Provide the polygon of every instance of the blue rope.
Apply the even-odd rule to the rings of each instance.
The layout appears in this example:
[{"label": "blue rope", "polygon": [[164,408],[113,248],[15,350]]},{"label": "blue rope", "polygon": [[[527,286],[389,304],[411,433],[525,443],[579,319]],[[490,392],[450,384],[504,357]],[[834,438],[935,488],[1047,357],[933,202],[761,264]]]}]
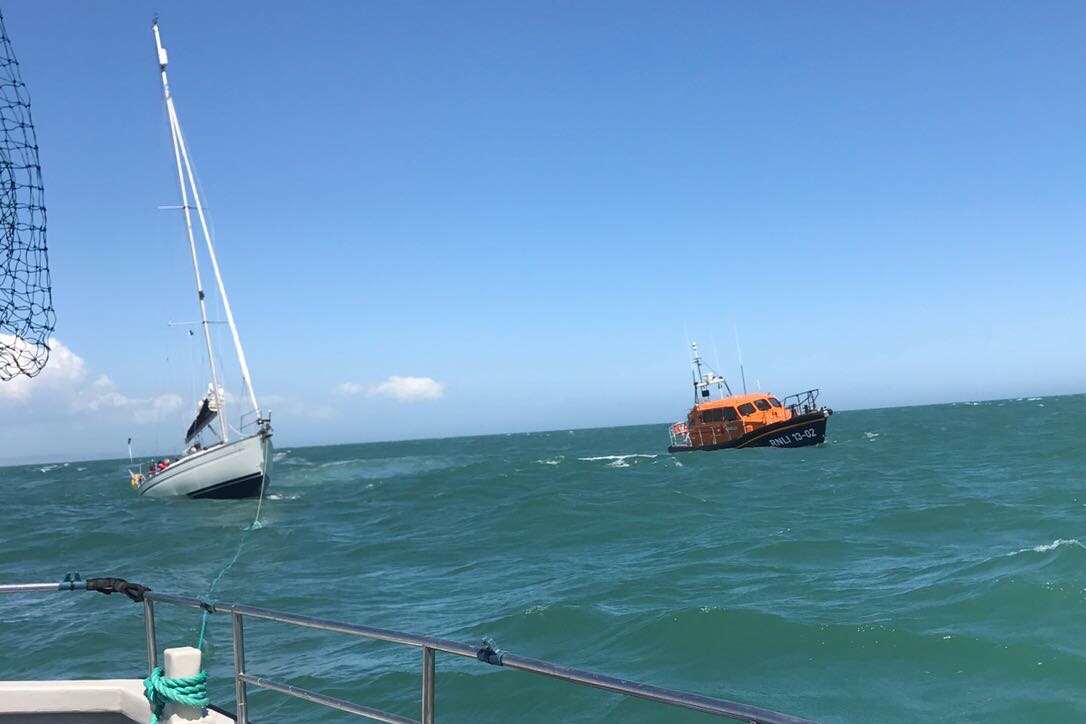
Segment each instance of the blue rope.
[{"label": "blue rope", "polygon": [[207,672],[201,671],[192,677],[165,678],[162,667],[156,667],[144,681],[145,695],[151,706],[152,714],[149,724],[157,724],[167,703],[173,703],[205,709],[210,703],[206,688]]}]

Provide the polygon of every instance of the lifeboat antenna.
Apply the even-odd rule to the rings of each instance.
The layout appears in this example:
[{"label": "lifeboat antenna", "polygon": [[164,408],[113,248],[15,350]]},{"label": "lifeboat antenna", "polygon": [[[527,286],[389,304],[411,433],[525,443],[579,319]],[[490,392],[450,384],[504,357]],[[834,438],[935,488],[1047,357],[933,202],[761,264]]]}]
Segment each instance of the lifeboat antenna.
[{"label": "lifeboat antenna", "polygon": [[737,328],[737,325],[733,324],[733,328],[736,344],[738,358],[738,362],[740,370],[744,394],[747,394],[747,387],[745,379],[745,374],[741,350]]},{"label": "lifeboat antenna", "polygon": [[[726,390],[730,396],[731,391],[724,377],[706,366],[709,372],[703,372],[703,364],[699,354],[696,342],[691,342],[692,356],[692,369],[695,405],[699,403],[700,397],[710,397],[710,390],[714,385],[720,390]],[[720,398],[724,398],[723,391]]]},{"label": "lifeboat antenna", "polygon": [[692,358],[691,363],[692,367],[691,370],[692,374],[695,400],[695,406],[698,402],[698,395],[701,377],[701,361],[698,352],[696,341],[690,343]]}]

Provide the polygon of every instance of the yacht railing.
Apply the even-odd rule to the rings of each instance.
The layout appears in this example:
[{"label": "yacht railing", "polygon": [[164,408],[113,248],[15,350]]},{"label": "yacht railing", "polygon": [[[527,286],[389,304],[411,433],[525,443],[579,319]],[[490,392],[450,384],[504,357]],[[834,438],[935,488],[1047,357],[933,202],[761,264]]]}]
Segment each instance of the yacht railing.
[{"label": "yacht railing", "polygon": [[242,434],[251,434],[265,425],[270,421],[270,411],[255,409],[245,413],[240,418],[238,431]]},{"label": "yacht railing", "polygon": [[[522,671],[578,685],[753,724],[812,724],[808,720],[745,704],[641,683],[505,652],[488,643],[479,646],[388,629],[369,627],[233,603],[212,603],[197,598],[150,591],[131,584],[124,584],[140,590],[135,593],[113,589],[142,600],[149,672],[159,664],[155,620],[155,604],[168,604],[200,609],[211,614],[225,614],[231,616],[237,724],[248,724],[248,686],[262,688],[386,724],[435,724],[436,654],[441,653],[477,660],[483,664]],[[417,648],[421,653],[421,697],[420,718],[416,720],[305,689],[249,671],[245,653],[244,622],[247,617]],[[94,590],[77,577],[63,582],[0,585],[0,594],[19,594]]]}]

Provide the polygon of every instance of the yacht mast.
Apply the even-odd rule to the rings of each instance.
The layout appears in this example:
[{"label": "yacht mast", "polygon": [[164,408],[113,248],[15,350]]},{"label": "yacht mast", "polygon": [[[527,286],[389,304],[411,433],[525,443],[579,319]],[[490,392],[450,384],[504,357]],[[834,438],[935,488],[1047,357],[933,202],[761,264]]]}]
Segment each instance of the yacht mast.
[{"label": "yacht mast", "polygon": [[[252,409],[259,415],[260,408],[255,395],[245,354],[231,308],[202,204],[188,152],[172,98],[168,92],[165,69],[166,55],[162,47],[156,18],[153,29],[159,56],[168,112],[175,149],[179,154],[189,186],[210,260],[241,371],[243,381]],[[186,205],[186,219],[189,225],[191,239],[191,224]],[[178,167],[179,177],[181,174],[181,163]],[[207,322],[204,318],[205,330]],[[220,418],[224,416],[220,411]]]},{"label": "yacht mast", "polygon": [[203,287],[197,253],[187,189],[182,171],[179,134],[173,100],[168,83],[166,69],[168,60],[166,51],[161,42],[157,18],[153,22],[152,29],[155,42],[166,106],[170,121],[171,138],[176,166],[188,241],[189,244],[204,338],[206,346],[213,388],[212,394],[218,399],[220,436],[223,442],[228,441],[228,431],[225,412],[225,400],[219,398],[220,387],[216,367]]}]

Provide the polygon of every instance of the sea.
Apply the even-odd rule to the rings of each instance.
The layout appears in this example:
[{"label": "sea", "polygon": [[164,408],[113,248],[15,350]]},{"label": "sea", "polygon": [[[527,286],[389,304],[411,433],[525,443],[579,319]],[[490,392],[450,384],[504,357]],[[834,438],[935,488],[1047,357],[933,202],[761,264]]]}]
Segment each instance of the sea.
[{"label": "sea", "polygon": [[[487,640],[511,653],[770,708],[824,722],[1076,722],[1086,718],[1086,396],[1065,396],[842,412],[831,417],[826,444],[799,450],[757,449],[669,455],[666,424],[306,448],[279,441],[272,484],[254,527],[255,502],[136,498],[129,486],[125,459],[0,468],[0,582],[53,581],[75,570],[85,576],[121,576],[160,591],[205,596],[216,577],[237,557],[208,597],[360,624],[428,634],[474,644]],[[135,677],[147,672],[141,607],[117,595],[57,593],[0,597],[0,679]],[[419,717],[419,651],[253,620],[245,626],[248,671],[409,717]],[[437,655],[437,719],[444,722],[709,722],[712,718],[441,654]],[[231,634],[228,616],[212,616],[204,648],[212,703],[233,709]],[[250,718],[256,722],[347,722],[355,718],[272,692],[250,690]],[[160,646],[194,645],[200,628],[200,611],[161,604],[157,608]]]}]

